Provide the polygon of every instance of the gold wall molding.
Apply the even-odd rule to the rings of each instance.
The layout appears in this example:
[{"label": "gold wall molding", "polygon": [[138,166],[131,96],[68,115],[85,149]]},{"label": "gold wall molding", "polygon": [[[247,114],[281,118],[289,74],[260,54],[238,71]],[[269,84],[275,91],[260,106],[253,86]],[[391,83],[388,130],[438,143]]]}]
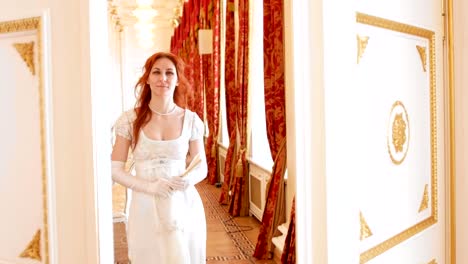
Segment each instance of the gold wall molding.
[{"label": "gold wall molding", "polygon": [[431,39],[434,35],[433,31],[418,27],[407,24],[402,23],[387,19],[358,12],[356,12],[356,22],[358,23],[365,24],[381,28],[403,33],[424,38]]},{"label": "gold wall molding", "polygon": [[425,72],[427,71],[426,68],[427,60],[426,51],[426,47],[421,46],[417,45],[416,46],[416,47],[420,57],[424,73]]},{"label": "gold wall molding", "polygon": [[362,213],[362,212],[359,213],[360,219],[360,239],[361,241],[371,236],[372,236],[372,232],[367,223]]},{"label": "gold wall molding", "polygon": [[25,63],[33,75],[35,75],[34,55],[34,42],[28,42],[26,43],[14,43],[13,45],[18,52]]},{"label": "gold wall molding", "polygon": [[363,36],[357,35],[358,52],[357,57],[357,64],[359,64],[360,60],[361,59],[366,48],[368,43],[369,37],[367,36]]},{"label": "gold wall molding", "polygon": [[428,188],[428,184],[426,184],[424,188],[423,196],[422,198],[418,212],[422,212],[424,210],[428,208],[429,201]]},{"label": "gold wall molding", "polygon": [[0,33],[8,33],[26,31],[31,30],[35,30],[40,28],[40,17],[31,17],[33,18],[28,18],[10,21],[2,22],[0,22]]},{"label": "gold wall molding", "polygon": [[427,264],[437,264],[437,263],[436,259],[434,259],[432,260]]},{"label": "gold wall molding", "polygon": [[454,19],[453,14],[453,0],[445,0],[446,16],[444,16],[444,21],[446,24],[445,32],[447,37],[447,60],[446,60],[448,69],[447,73],[448,77],[447,79],[448,89],[448,107],[449,116],[448,114],[449,123],[449,186],[448,190],[449,194],[449,231],[448,247],[449,249],[450,263],[456,263],[457,247],[457,237],[456,218],[457,220],[456,208],[457,204],[456,172],[455,168],[456,164],[455,158],[456,154],[455,149],[455,95],[454,62],[454,27],[453,23]]},{"label": "gold wall molding", "polygon": [[14,20],[0,22],[0,34],[4,34],[28,31],[34,31],[34,33],[37,38],[37,65],[36,69],[38,74],[38,101],[40,125],[39,131],[40,135],[40,144],[41,162],[42,168],[41,172],[42,190],[42,196],[43,212],[42,217],[43,221],[42,236],[42,242],[39,240],[43,245],[44,250],[41,259],[43,259],[45,264],[49,264],[49,248],[48,229],[47,182],[47,156],[46,145],[47,147],[46,138],[46,119],[45,115],[44,86],[42,62],[42,37],[43,33],[42,24],[42,19],[39,15],[35,17],[32,17]]},{"label": "gold wall molding", "polygon": [[42,261],[40,249],[41,247],[41,241],[40,243],[41,237],[41,231],[42,230],[38,229],[33,237],[33,238],[28,244],[21,254],[20,253],[19,257],[24,258],[28,258],[37,260]]},{"label": "gold wall molding", "polygon": [[360,264],[363,264],[380,255],[385,252],[389,249],[395,246],[417,234],[427,228],[431,226],[437,222],[437,220],[433,218],[428,218],[414,226],[404,230],[393,237],[364,252],[360,256]]},{"label": "gold wall molding", "polygon": [[410,238],[437,223],[438,219],[438,191],[437,186],[438,182],[437,173],[437,131],[436,108],[436,89],[435,62],[435,33],[430,30],[374,16],[358,12],[356,12],[356,22],[375,27],[389,30],[423,38],[427,40],[429,44],[429,55],[428,64],[430,99],[430,125],[431,163],[431,192],[430,197],[431,215],[414,225],[402,231],[360,254],[360,263],[362,264],[367,262],[385,252],[391,248]]}]

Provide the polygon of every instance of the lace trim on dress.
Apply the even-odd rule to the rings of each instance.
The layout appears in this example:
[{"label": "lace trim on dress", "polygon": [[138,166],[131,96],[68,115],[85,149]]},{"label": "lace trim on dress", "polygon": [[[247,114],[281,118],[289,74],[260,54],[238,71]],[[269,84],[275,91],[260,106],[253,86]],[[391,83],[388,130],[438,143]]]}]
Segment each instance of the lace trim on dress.
[{"label": "lace trim on dress", "polygon": [[192,121],[192,125],[190,141],[197,140],[202,138],[204,134],[204,124],[203,122],[195,112],[191,112],[191,113],[193,117]]},{"label": "lace trim on dress", "polygon": [[131,141],[133,138],[132,133],[133,135],[133,123],[136,117],[135,111],[133,109],[122,113],[122,114],[117,120],[115,123],[114,128],[116,136],[121,136]]}]

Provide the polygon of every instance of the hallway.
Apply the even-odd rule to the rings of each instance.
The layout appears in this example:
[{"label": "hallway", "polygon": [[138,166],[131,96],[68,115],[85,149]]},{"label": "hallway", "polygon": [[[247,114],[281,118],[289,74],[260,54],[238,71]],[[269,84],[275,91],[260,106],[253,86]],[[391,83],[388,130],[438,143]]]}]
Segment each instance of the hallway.
[{"label": "hallway", "polygon": [[[269,260],[256,260],[252,257],[257,239],[260,221],[252,217],[238,217],[234,218],[229,215],[227,211],[227,206],[223,206],[218,203],[218,199],[220,195],[220,189],[203,182],[196,185],[204,204],[207,222],[207,264],[224,263],[247,264],[251,263],[268,264],[280,263],[279,261]],[[128,264],[125,230],[124,222],[114,221],[114,232],[115,264]]]}]

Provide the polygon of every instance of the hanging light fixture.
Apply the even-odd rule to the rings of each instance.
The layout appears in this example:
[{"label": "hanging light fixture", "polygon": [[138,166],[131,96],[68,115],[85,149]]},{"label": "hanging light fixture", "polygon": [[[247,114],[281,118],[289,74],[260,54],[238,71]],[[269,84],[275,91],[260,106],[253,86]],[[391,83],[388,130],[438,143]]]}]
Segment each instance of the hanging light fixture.
[{"label": "hanging light fixture", "polygon": [[155,16],[157,15],[157,11],[150,6],[139,6],[132,12],[136,18],[140,21],[138,22],[145,22],[150,23]]},{"label": "hanging light fixture", "polygon": [[140,6],[151,6],[153,4],[153,0],[136,0],[137,5]]},{"label": "hanging light fixture", "polygon": [[153,0],[137,0],[137,8],[132,11],[133,15],[137,18],[138,22],[134,26],[137,32],[138,42],[141,47],[145,48],[149,48],[154,45],[153,34],[153,30],[155,26],[152,21],[154,17],[158,15],[158,11],[152,8]]}]

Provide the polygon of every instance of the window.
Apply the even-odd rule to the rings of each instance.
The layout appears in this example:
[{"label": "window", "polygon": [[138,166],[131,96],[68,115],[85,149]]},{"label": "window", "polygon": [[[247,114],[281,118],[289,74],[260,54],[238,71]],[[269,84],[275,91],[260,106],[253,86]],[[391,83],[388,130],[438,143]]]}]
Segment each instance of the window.
[{"label": "window", "polygon": [[220,72],[220,119],[221,117],[220,124],[220,130],[221,134],[220,136],[219,143],[227,149],[229,145],[229,135],[227,127],[226,99],[225,92],[225,39],[226,11],[225,13],[226,7],[226,1],[221,1],[222,6],[221,7],[221,20],[220,24],[221,28],[220,39],[221,46],[220,51],[221,52],[220,57],[221,59]]},{"label": "window", "polygon": [[249,64],[249,89],[250,121],[251,131],[250,158],[253,162],[267,170],[271,171],[273,164],[269,145],[267,135],[265,113],[264,90],[264,82],[263,47],[263,1],[250,1],[251,7],[250,28],[249,45],[250,43]]}]

